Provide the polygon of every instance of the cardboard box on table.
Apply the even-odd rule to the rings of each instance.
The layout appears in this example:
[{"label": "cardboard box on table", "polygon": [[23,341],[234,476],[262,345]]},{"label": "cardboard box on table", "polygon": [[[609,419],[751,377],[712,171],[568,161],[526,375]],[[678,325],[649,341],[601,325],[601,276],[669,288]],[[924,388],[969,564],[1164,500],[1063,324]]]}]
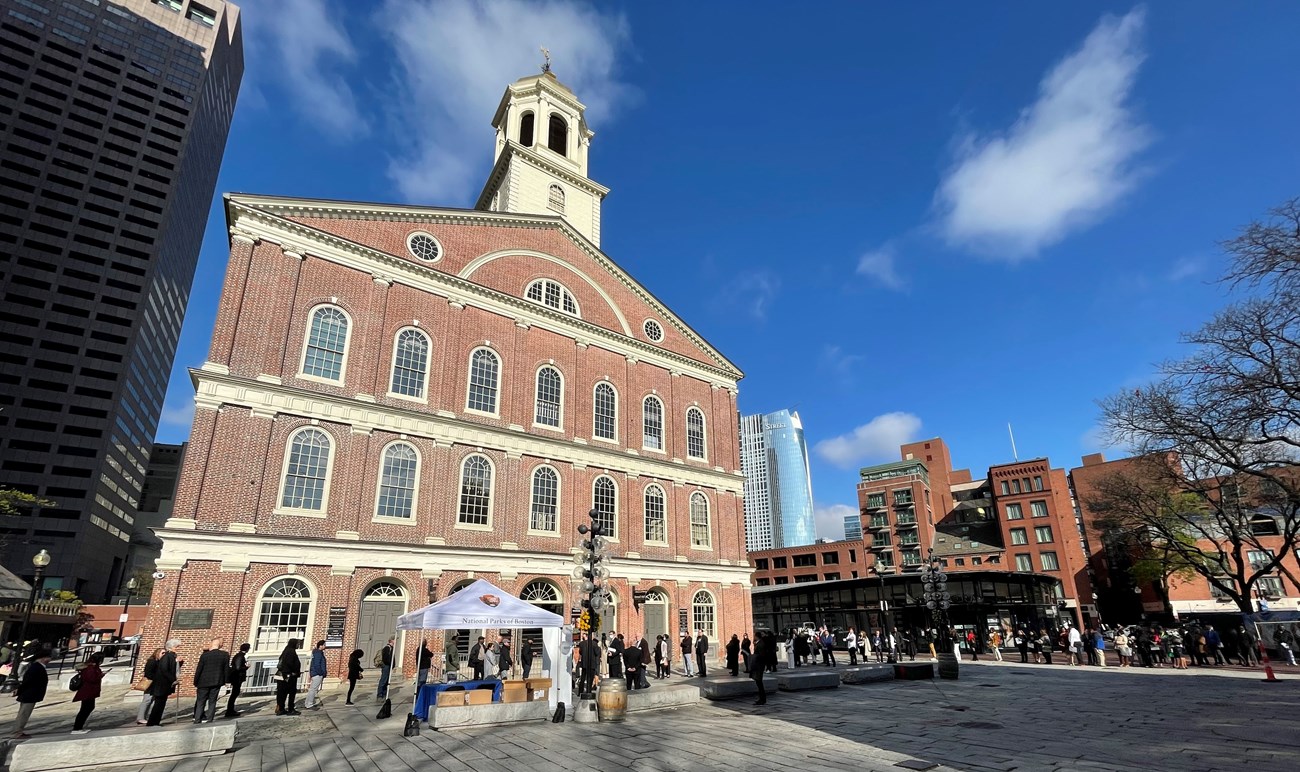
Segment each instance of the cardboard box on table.
[{"label": "cardboard box on table", "polygon": [[525,680],[526,690],[526,697],[527,701],[546,701],[549,697],[549,690],[553,687],[553,682],[551,678],[542,678],[532,678]]},{"label": "cardboard box on table", "polygon": [[451,691],[442,691],[437,694],[436,705],[438,707],[463,706],[467,704],[466,699],[467,692],[460,690],[455,690]]},{"label": "cardboard box on table", "polygon": [[503,691],[502,702],[507,703],[520,703],[528,701],[528,692],[527,683],[523,680],[507,680],[503,682]]}]

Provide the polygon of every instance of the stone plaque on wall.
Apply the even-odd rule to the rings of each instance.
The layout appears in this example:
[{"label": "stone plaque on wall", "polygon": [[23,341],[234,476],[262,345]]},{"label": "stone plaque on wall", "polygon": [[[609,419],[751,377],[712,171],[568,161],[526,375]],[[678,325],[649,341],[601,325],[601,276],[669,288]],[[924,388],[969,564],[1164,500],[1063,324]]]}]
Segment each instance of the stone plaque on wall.
[{"label": "stone plaque on wall", "polygon": [[177,630],[202,630],[211,628],[214,611],[213,609],[176,609],[173,614],[171,628]]}]

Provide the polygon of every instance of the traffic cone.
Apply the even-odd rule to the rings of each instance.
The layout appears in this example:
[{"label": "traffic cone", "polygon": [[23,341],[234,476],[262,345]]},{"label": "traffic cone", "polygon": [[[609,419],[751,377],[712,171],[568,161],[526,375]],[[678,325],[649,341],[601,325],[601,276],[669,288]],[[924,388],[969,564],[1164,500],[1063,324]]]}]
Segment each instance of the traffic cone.
[{"label": "traffic cone", "polygon": [[1261,661],[1264,665],[1266,675],[1265,682],[1271,682],[1275,683],[1280,681],[1276,677],[1271,667],[1266,650],[1261,639],[1258,644]]}]

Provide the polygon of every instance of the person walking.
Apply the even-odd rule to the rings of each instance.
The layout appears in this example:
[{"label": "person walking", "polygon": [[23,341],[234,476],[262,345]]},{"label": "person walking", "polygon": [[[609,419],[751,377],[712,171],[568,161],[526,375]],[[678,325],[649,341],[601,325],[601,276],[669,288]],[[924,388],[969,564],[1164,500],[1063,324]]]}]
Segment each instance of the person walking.
[{"label": "person walking", "polygon": [[740,643],[739,636],[733,633],[732,637],[725,646],[725,660],[726,666],[730,673],[734,677],[738,677],[739,673],[739,665]]},{"label": "person walking", "polygon": [[776,663],[776,643],[774,634],[766,630],[755,633],[754,658],[749,671],[750,677],[755,681],[758,692],[758,697],[754,705],[766,705],[767,696],[764,679],[769,666],[774,667]]},{"label": "person walking", "polygon": [[690,677],[694,675],[692,665],[692,649],[693,647],[692,640],[688,633],[683,633],[679,646],[683,659],[683,668],[685,676]]},{"label": "person walking", "polygon": [[432,665],[433,652],[429,647],[427,639],[422,639],[420,648],[417,658],[417,689],[424,686],[428,679],[428,675]]},{"label": "person walking", "polygon": [[328,670],[324,652],[325,646],[325,640],[319,640],[311,653],[309,668],[309,686],[305,704],[305,709],[319,710],[318,697]]},{"label": "person walking", "polygon": [[[18,703],[18,710],[15,720],[13,735],[14,739],[25,739],[31,736],[24,731],[34,707],[45,699],[48,686],[48,675],[47,666],[52,656],[52,652],[44,647],[33,652],[33,660],[26,668],[16,692],[16,699]],[[17,659],[21,663],[21,654]]]},{"label": "person walking", "polygon": [[745,633],[741,641],[740,655],[742,660],[741,665],[747,675],[751,668],[751,664],[753,645],[748,633]]},{"label": "person walking", "polygon": [[85,727],[86,721],[95,708],[96,699],[101,695],[101,687],[104,671],[99,667],[104,656],[99,652],[91,653],[85,663],[77,667],[80,677],[80,684],[73,698],[73,702],[82,702],[74,722],[72,734],[80,735],[89,732]]},{"label": "person walking", "polygon": [[967,632],[965,640],[967,645],[970,650],[972,658],[972,661],[978,661],[978,649],[979,639],[973,628]]},{"label": "person walking", "polygon": [[180,663],[174,650],[182,643],[175,638],[164,643],[164,652],[157,661],[152,682],[148,691],[153,697],[147,722],[149,726],[160,726],[168,700],[178,684]]},{"label": "person walking", "polygon": [[1001,631],[996,629],[991,633],[989,643],[995,660],[1000,662],[1003,661],[1001,653],[1002,639],[1002,635]]},{"label": "person walking", "polygon": [[235,718],[242,714],[235,709],[236,702],[242,690],[242,686],[246,679],[249,668],[247,660],[247,654],[251,647],[249,643],[245,643],[240,646],[239,650],[230,661],[228,679],[231,689],[227,702],[226,712],[222,715],[227,718]]},{"label": "person walking", "polygon": [[300,715],[296,708],[296,696],[298,688],[298,680],[301,674],[301,663],[298,653],[301,643],[299,639],[290,639],[280,654],[277,662],[276,681],[276,702],[275,715]]},{"label": "person walking", "polygon": [[706,659],[709,648],[709,639],[701,628],[695,641],[695,654],[699,677],[706,677]]},{"label": "person walking", "polygon": [[[145,662],[142,671],[142,681],[151,685],[156,672],[157,663],[166,651],[160,647],[153,652]],[[138,710],[136,724],[141,725],[146,724],[152,706],[153,696],[147,684],[142,690],[143,694],[140,706]]]},{"label": "person walking", "polygon": [[389,682],[394,660],[394,650],[395,638],[390,637],[381,651],[381,671],[377,689],[377,694],[376,699],[381,700],[387,698]]},{"label": "person walking", "polygon": [[522,676],[524,680],[529,678],[535,654],[535,646],[534,641],[530,638],[525,638],[522,643],[520,651],[520,661],[522,669]]},{"label": "person walking", "polygon": [[471,648],[468,655],[468,662],[471,668],[471,674],[472,680],[478,681],[483,679],[484,669],[483,655],[487,647],[483,636],[479,636],[476,643]]},{"label": "person walking", "polygon": [[357,682],[363,678],[363,672],[362,659],[365,653],[360,649],[355,649],[349,657],[347,677],[349,687],[344,705],[354,705],[352,698]]},{"label": "person walking", "polygon": [[193,683],[196,689],[196,700],[193,713],[193,723],[215,722],[217,706],[221,688],[228,682],[230,655],[222,649],[223,642],[222,638],[215,638],[209,644],[208,648],[200,656],[194,672]]}]

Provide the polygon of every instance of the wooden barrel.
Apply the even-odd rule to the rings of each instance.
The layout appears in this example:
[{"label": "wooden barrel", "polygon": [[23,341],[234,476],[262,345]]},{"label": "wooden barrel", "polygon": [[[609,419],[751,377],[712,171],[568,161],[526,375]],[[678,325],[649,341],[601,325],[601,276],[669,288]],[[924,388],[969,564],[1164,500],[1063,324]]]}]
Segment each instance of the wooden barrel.
[{"label": "wooden barrel", "polygon": [[608,678],[602,681],[597,692],[597,709],[599,721],[604,722],[621,722],[625,720],[627,708],[627,695],[624,681]]},{"label": "wooden barrel", "polygon": [[939,651],[937,654],[937,668],[940,679],[957,680],[959,677],[959,660],[952,651]]}]

